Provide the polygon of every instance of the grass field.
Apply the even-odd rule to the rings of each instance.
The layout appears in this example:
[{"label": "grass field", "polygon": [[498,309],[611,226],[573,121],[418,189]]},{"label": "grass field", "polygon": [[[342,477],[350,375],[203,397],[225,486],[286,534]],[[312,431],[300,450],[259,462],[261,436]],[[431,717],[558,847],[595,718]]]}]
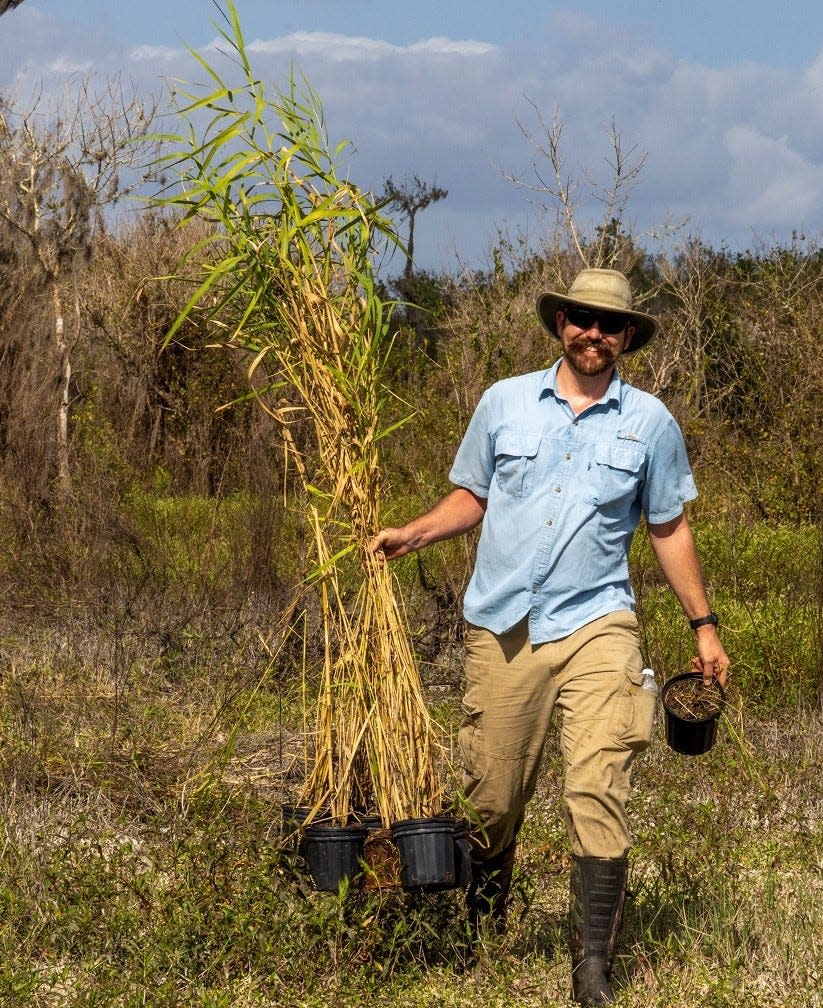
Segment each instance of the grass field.
[{"label": "grass field", "polygon": [[[11,1006],[233,1006],[401,1006],[431,1008],[469,1004],[542,1006],[571,1004],[565,929],[568,851],[560,809],[561,773],[555,728],[550,737],[542,783],[522,835],[510,928],[504,937],[487,936],[470,955],[459,894],[315,894],[279,838],[279,806],[301,775],[302,684],[272,656],[271,629],[276,613],[238,607],[231,619],[215,610],[176,624],[166,598],[150,620],[111,603],[107,610],[68,605],[46,617],[4,610],[0,646],[0,768],[4,785],[0,831],[0,1003]],[[653,745],[637,764],[631,810],[634,834],[627,915],[615,973],[620,1003],[634,1008],[712,1006],[816,1008],[823,1004],[823,725],[814,705],[815,601],[800,591],[815,530],[779,533],[781,548],[770,553],[763,530],[730,560],[730,539],[703,529],[703,544],[716,542],[707,571],[727,615],[726,639],[739,664],[715,748],[700,758],[681,757],[667,747],[660,723]],[[678,671],[690,640],[643,558],[642,543],[634,565],[643,589],[644,640],[663,676]],[[426,688],[448,738],[459,708],[461,648],[454,643],[423,668]],[[776,559],[788,548],[795,554],[775,576]],[[755,619],[781,605],[784,621]]]}]

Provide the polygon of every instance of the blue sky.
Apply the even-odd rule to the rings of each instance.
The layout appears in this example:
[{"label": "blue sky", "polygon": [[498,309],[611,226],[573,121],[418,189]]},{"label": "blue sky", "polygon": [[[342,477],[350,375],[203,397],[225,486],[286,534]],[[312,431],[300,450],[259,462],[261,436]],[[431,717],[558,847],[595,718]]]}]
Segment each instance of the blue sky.
[{"label": "blue sky", "polygon": [[[520,127],[540,141],[538,110],[549,120],[556,111],[563,124],[563,151],[568,173],[607,179],[608,127],[613,120],[625,146],[646,157],[628,208],[628,219],[638,234],[657,233],[668,223],[688,222],[678,234],[698,233],[711,243],[735,247],[789,240],[794,230],[818,237],[823,231],[823,2],[811,0],[784,3],[662,0],[477,3],[464,0],[391,3],[366,0],[236,0],[245,34],[261,76],[282,83],[294,62],[321,94],[332,139],[351,138],[357,150],[349,170],[357,183],[377,188],[388,174],[399,181],[414,174],[447,188],[450,196],[421,214],[416,237],[420,264],[434,269],[483,264],[500,233],[524,235],[538,245],[551,226],[551,209],[539,195],[508,180],[513,175],[533,185],[547,166]],[[80,75],[123,76],[148,93],[158,91],[169,76],[201,79],[185,48],[203,48],[214,38],[212,0],[142,0],[138,3],[91,0],[25,0],[0,19],[0,89],[26,95],[39,85],[48,95],[75,87]],[[584,184],[578,191],[580,220],[598,221],[597,196]]]}]

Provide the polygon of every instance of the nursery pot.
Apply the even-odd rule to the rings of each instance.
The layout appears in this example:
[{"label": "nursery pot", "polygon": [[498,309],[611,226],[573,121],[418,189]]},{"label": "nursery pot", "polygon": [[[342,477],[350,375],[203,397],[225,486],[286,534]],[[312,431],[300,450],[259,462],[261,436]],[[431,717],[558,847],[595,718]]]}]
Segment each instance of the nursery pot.
[{"label": "nursery pot", "polygon": [[352,825],[343,827],[335,827],[327,825],[309,825],[303,830],[299,850],[312,877],[316,889],[320,891],[336,891],[344,880],[355,880],[360,873],[367,830],[365,826]]},{"label": "nursery pot", "polygon": [[396,822],[391,826],[391,833],[399,854],[401,866],[401,882],[404,888],[420,888],[432,891],[453,888],[457,885],[457,877],[455,859],[455,820],[450,816],[408,819]]},{"label": "nursery pot", "polygon": [[283,804],[281,809],[282,819],[281,833],[284,839],[292,837],[296,833],[301,830],[309,814],[310,810],[307,806],[303,806],[290,804]]},{"label": "nursery pot", "polygon": [[455,872],[457,885],[462,888],[467,888],[472,880],[472,869],[471,848],[469,838],[469,823],[467,819],[461,818],[454,821]]},{"label": "nursery pot", "polygon": [[383,829],[383,822],[381,817],[377,814],[366,814],[356,813],[351,816],[350,824],[365,827],[368,833]]},{"label": "nursery pot", "polygon": [[703,680],[702,674],[695,672],[674,676],[664,684],[661,695],[665,718],[667,744],[678,753],[685,755],[700,755],[710,750],[715,743],[718,720],[725,700],[725,694],[719,682],[715,681],[707,690],[710,703],[683,703],[679,695],[685,685],[699,687]]}]

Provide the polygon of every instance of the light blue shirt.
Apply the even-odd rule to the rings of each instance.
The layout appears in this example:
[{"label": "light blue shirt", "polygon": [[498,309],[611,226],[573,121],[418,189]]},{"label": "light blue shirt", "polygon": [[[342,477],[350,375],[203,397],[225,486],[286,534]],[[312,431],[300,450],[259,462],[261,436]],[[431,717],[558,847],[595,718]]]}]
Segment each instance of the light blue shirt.
[{"label": "light blue shirt", "polygon": [[549,369],[499,381],[484,393],[469,424],[448,478],[487,501],[475,566],[464,600],[464,616],[469,622],[503,634],[528,614],[530,639],[534,644],[561,639],[598,617],[620,610],[635,610],[635,599],[629,580],[628,551],[642,512],[650,523],[662,523],[681,515],[684,503],[697,496],[680,428],[660,400],[624,382],[615,370],[605,396],[577,416],[555,386],[559,362]]}]

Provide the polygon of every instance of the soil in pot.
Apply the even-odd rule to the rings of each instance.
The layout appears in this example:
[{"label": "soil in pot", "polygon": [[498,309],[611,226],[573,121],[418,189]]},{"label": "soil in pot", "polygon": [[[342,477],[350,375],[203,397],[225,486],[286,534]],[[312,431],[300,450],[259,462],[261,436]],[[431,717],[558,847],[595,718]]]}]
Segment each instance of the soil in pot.
[{"label": "soil in pot", "polygon": [[367,869],[364,875],[364,889],[371,891],[400,888],[401,884],[401,865],[399,852],[390,829],[369,829],[365,840],[363,859]]}]

